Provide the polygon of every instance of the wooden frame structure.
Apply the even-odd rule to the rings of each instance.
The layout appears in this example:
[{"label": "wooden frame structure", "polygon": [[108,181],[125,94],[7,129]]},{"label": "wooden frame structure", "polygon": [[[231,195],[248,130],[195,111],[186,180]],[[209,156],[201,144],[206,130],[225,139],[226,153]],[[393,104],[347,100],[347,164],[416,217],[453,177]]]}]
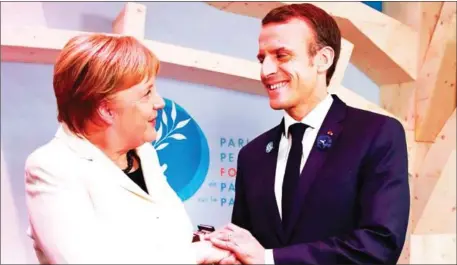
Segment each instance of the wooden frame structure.
[{"label": "wooden frame structure", "polygon": [[[342,31],[343,43],[340,60],[330,86],[330,91],[337,94],[350,105],[395,117],[405,126],[407,137],[412,206],[409,235],[400,263],[455,262],[456,192],[455,188],[456,168],[456,138],[455,134],[456,118],[456,3],[440,2],[384,2],[384,14],[358,2],[312,2],[334,16]],[[134,36],[145,43],[162,61],[161,76],[178,80],[232,89],[249,93],[266,95],[259,81],[260,66],[255,62],[145,39],[146,6],[128,2],[113,23],[113,34],[121,34]],[[53,64],[57,55],[68,40],[74,36],[88,33],[76,31],[26,27],[12,27],[1,25],[1,62],[21,62]],[[380,86],[381,107],[367,100],[341,85],[345,70],[350,61]],[[273,8],[289,2],[206,2],[212,6],[224,11],[260,18]],[[429,248],[431,243],[436,248]]]}]

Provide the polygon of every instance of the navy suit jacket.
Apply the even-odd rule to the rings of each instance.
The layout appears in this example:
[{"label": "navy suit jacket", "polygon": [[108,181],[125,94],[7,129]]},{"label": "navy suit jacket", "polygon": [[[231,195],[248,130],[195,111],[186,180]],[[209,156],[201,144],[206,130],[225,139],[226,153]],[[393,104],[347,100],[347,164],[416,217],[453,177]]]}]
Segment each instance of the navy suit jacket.
[{"label": "navy suit jacket", "polygon": [[[282,228],[274,191],[275,173],[279,143],[284,125],[283,123],[257,137],[240,150],[238,158],[235,200],[232,217],[233,223],[248,230],[267,249],[273,249],[275,264],[369,264],[380,263],[395,264],[398,260],[404,244],[407,229],[410,205],[407,152],[405,133],[401,123],[392,118],[348,106],[333,94],[334,101],[317,135],[331,134],[332,144],[330,148],[322,150],[314,145],[301,174],[291,217],[293,225],[286,229]],[[273,142],[273,149],[267,153],[266,146]]]}]

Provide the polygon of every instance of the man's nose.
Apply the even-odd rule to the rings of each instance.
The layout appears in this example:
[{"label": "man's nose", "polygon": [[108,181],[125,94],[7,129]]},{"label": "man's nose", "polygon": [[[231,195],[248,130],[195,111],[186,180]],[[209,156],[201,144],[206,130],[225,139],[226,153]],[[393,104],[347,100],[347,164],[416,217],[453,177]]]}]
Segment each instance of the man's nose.
[{"label": "man's nose", "polygon": [[265,58],[262,64],[261,71],[262,76],[266,77],[272,74],[274,74],[276,73],[278,69],[276,63],[272,61],[272,60],[267,57],[268,58]]}]

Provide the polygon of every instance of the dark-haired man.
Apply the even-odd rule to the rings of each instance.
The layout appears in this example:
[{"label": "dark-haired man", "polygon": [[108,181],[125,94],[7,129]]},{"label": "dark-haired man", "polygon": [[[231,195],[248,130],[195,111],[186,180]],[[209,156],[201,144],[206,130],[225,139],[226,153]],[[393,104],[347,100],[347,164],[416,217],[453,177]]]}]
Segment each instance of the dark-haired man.
[{"label": "dark-haired man", "polygon": [[230,250],[235,253],[237,259],[246,264],[373,264],[378,263],[393,264],[397,262],[404,244],[408,221],[410,201],[409,197],[408,166],[405,133],[401,124],[395,119],[348,106],[335,95],[328,94],[327,89],[339,56],[341,41],[340,31],[334,19],[323,10],[311,4],[294,4],[282,6],[271,11],[264,17],[260,34],[258,58],[262,66],[261,79],[268,93],[270,105],[275,110],[285,110],[284,117],[279,125],[257,137],[244,147],[239,153],[235,200],[231,224],[208,236],[216,246]]}]

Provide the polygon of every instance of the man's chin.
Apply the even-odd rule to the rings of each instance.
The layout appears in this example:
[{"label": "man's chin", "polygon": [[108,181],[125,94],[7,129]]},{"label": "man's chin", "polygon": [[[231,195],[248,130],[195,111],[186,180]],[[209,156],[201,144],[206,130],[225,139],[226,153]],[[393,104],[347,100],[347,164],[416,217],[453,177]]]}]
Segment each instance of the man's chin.
[{"label": "man's chin", "polygon": [[286,104],[285,104],[282,102],[270,100],[270,107],[275,110],[284,110],[286,108]]}]

